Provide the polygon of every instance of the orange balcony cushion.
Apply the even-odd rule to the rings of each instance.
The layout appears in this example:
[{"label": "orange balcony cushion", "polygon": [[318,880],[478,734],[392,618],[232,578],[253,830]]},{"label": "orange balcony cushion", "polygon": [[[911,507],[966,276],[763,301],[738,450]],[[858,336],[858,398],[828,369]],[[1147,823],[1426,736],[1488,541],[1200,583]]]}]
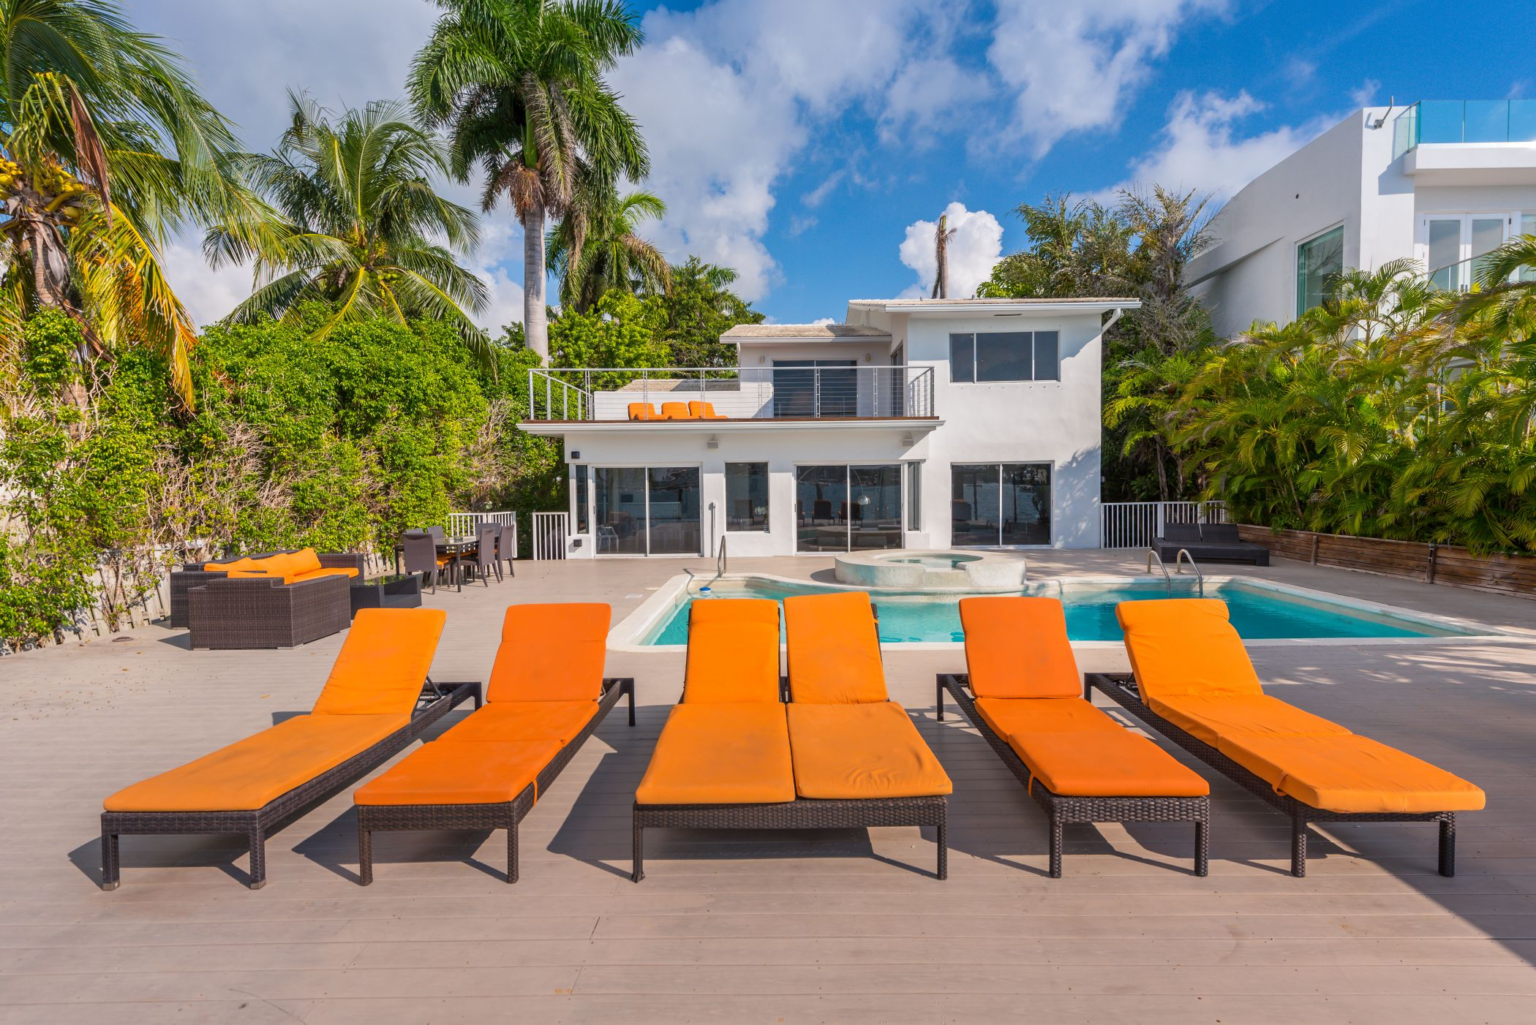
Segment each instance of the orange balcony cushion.
[{"label": "orange balcony cushion", "polygon": [[650,403],[629,403],[627,409],[628,418],[633,421],[653,420],[658,418],[654,408]]},{"label": "orange balcony cushion", "polygon": [[662,402],[660,409],[660,419],[667,420],[681,420],[692,419],[687,402]]},{"label": "orange balcony cushion", "polygon": [[176,768],[125,788],[104,800],[106,811],[239,811],[259,809],[283,794],[355,756],[409,723],[409,714],[374,715],[300,715]]},{"label": "orange balcony cushion", "polygon": [[652,805],[687,804],[754,804],[791,802],[795,797],[795,780],[783,703],[753,702],[737,704],[690,703],[675,705],[666,722],[649,765],[634,797],[638,803]]},{"label": "orange balcony cushion", "polygon": [[884,702],[888,700],[875,623],[868,593],[860,590],[827,594],[791,596],[783,599],[787,634],[787,658],[792,700],[798,703],[837,703]]},{"label": "orange balcony cushion", "polygon": [[1010,735],[1009,743],[1036,779],[1055,794],[1078,797],[1195,797],[1209,795],[1209,786],[1204,778],[1175,760],[1150,740],[1122,728],[1111,731],[1076,733],[1026,733]]},{"label": "orange balcony cushion", "polygon": [[1257,697],[1263,690],[1239,635],[1229,622],[1226,603],[1215,599],[1162,599],[1120,602],[1115,611],[1125,636],[1125,645],[1139,687],[1145,697],[1165,700],[1183,696],[1243,695]]},{"label": "orange balcony cushion", "polygon": [[1081,697],[1063,698],[1016,699],[989,697],[976,700],[978,712],[993,732],[1004,738],[1015,732],[1029,733],[1111,731],[1124,728],[1103,711]]},{"label": "orange balcony cushion", "polygon": [[607,634],[611,615],[610,605],[602,603],[513,604],[505,614],[501,641],[491,672],[486,695],[489,701],[543,701],[598,700],[601,695]]},{"label": "orange balcony cushion", "polygon": [[558,741],[563,745],[571,742],[597,713],[598,703],[591,701],[542,702],[538,701],[510,701],[484,705],[445,733],[439,742],[500,742],[549,739]]},{"label": "orange balcony cushion", "polygon": [[366,609],[358,611],[313,711],[317,715],[411,714],[429,671],[446,618],[445,610],[417,608],[413,609]]},{"label": "orange balcony cushion", "polygon": [[1167,700],[1151,699],[1150,706],[1157,713],[1203,742],[1215,746],[1219,736],[1252,733],[1274,735],[1314,736],[1347,735],[1351,732],[1344,727],[1275,698],[1263,695],[1256,697],[1216,697],[1204,698],[1184,696]]},{"label": "orange balcony cushion", "polygon": [[734,703],[758,701],[779,703],[780,699],[779,649],[780,639],[778,603],[768,599],[713,599],[692,601],[689,613],[687,664],[683,700],[687,703],[715,702]]},{"label": "orange balcony cushion", "polygon": [[562,745],[553,739],[490,743],[448,743],[442,740],[426,744],[353,793],[357,805],[495,804],[511,802],[536,780],[538,774],[558,753]]},{"label": "orange balcony cushion", "polygon": [[1311,737],[1244,734],[1218,738],[1217,749],[1274,786],[1276,790],[1314,808],[1341,813],[1408,813],[1482,810],[1485,804],[1485,793],[1470,782],[1397,749],[1358,735]]},{"label": "orange balcony cushion", "polygon": [[1058,599],[1042,597],[986,597],[962,599],[958,604],[965,637],[965,650],[971,690],[978,697],[1007,698],[1059,698],[1082,697],[1083,685],[1068,638],[1062,603]]},{"label": "orange balcony cushion", "polygon": [[834,799],[887,798],[951,794],[951,781],[900,705],[892,701],[857,704],[791,704],[786,705],[796,793],[803,798]]}]

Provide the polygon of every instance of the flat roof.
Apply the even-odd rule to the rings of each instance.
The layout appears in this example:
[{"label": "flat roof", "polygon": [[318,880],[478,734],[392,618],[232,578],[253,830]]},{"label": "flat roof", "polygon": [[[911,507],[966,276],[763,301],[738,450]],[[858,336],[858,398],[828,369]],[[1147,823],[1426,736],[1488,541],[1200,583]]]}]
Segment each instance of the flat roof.
[{"label": "flat roof", "polygon": [[734,326],[721,335],[721,341],[728,343],[747,341],[817,341],[840,340],[890,340],[890,333],[871,327],[842,323],[788,324],[766,324],[742,324]]},{"label": "flat roof", "polygon": [[1019,312],[1101,312],[1117,309],[1138,309],[1141,304],[1139,299],[1128,297],[1074,297],[1070,298],[1035,298],[897,299],[858,299],[849,301],[849,308],[867,309],[912,314],[947,314]]}]

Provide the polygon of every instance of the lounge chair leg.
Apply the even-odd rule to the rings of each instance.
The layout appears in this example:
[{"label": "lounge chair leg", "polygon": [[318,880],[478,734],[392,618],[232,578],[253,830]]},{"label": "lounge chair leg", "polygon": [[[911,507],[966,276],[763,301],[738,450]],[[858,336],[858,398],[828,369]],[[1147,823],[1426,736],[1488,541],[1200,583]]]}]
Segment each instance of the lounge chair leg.
[{"label": "lounge chair leg", "polygon": [[119,858],[120,842],[118,834],[103,832],[102,837],[102,889],[109,891],[117,889],[120,885],[120,871]]},{"label": "lounge chair leg", "polygon": [[947,880],[948,873],[947,840],[947,820],[941,820],[937,828],[937,878],[941,881]]},{"label": "lounge chair leg", "polygon": [[1199,877],[1208,877],[1208,850],[1209,846],[1208,821],[1204,820],[1197,820],[1195,825],[1196,831],[1195,874]]},{"label": "lounge chair leg", "polygon": [[359,877],[360,885],[367,886],[373,882],[372,846],[371,831],[359,826]]},{"label": "lounge chair leg", "polygon": [[1455,853],[1456,835],[1455,816],[1452,812],[1440,820],[1439,837],[1439,873],[1446,877],[1455,877]]},{"label": "lounge chair leg", "polygon": [[936,721],[943,721],[945,713],[944,708],[944,683],[941,676],[936,682]]},{"label": "lounge chair leg", "polygon": [[1291,849],[1291,874],[1297,878],[1303,878],[1306,874],[1307,844],[1307,824],[1305,819],[1298,814],[1293,817],[1293,823]]},{"label": "lounge chair leg", "polygon": [[634,681],[631,677],[624,686],[627,691],[628,707],[628,725],[633,728],[636,724],[635,699],[635,686]]},{"label": "lounge chair leg", "polygon": [[1049,874],[1051,878],[1058,879],[1062,877],[1063,843],[1063,828],[1058,816],[1052,815],[1050,819],[1050,837]]},{"label": "lounge chair leg", "polygon": [[518,834],[518,822],[514,819],[508,823],[507,878],[509,885],[518,882],[520,872]]},{"label": "lounge chair leg", "polygon": [[265,843],[265,831],[260,825],[252,828],[249,834],[250,860],[250,877],[249,888],[254,890],[263,888],[266,884]]},{"label": "lounge chair leg", "polygon": [[633,844],[632,857],[633,861],[632,874],[632,881],[638,883],[644,879],[643,864],[643,826],[636,820],[633,826]]}]

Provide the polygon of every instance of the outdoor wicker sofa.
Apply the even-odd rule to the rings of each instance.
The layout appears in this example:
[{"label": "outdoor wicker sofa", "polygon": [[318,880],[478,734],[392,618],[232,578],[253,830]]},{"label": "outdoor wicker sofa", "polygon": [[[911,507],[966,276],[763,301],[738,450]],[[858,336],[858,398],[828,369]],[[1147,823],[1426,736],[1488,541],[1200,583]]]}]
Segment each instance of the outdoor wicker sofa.
[{"label": "outdoor wicker sofa", "polygon": [[959,606],[964,632],[968,674],[938,674],[936,695],[939,720],[944,719],[944,692],[947,688],[965,715],[1049,817],[1049,874],[1054,879],[1062,876],[1063,826],[1068,823],[1193,821],[1195,828],[1194,874],[1208,875],[1209,784],[1146,738],[1130,732],[1090,703],[1070,646],[1061,601],[1044,597],[988,597],[962,599]]},{"label": "outdoor wicker sofa", "polygon": [[1223,602],[1212,599],[1168,599],[1120,603],[1117,609],[1133,674],[1089,674],[1086,680],[1144,722],[1291,819],[1291,875],[1302,878],[1306,870],[1308,824],[1312,822],[1437,822],[1439,826],[1439,871],[1442,876],[1454,876],[1456,812],[1482,810],[1486,797],[1480,788],[1442,769],[1265,694]]},{"label": "outdoor wicker sofa", "polygon": [[633,881],[644,879],[643,838],[645,828],[733,829],[863,828],[881,826],[932,826],[937,828],[937,878],[947,879],[947,797],[953,785],[901,706],[887,699],[872,606],[865,591],[785,598],[789,675],[779,675],[779,620],[776,602],[758,599],[715,599],[691,603],[687,665],[683,697],[671,712],[636,795],[633,811]]},{"label": "outdoor wicker sofa", "polygon": [[295,818],[392,757],[459,703],[471,699],[481,704],[479,683],[435,685],[427,676],[447,614],[434,609],[379,609],[360,611],[311,713],[296,716],[187,764],[131,786],[105,799],[102,819],[102,889],[117,889],[120,880],[119,839],[122,834],[245,833],[250,845],[249,887],[257,890],[266,884],[265,839]]},{"label": "outdoor wicker sofa", "polygon": [[[225,579],[232,570],[250,570],[273,566],[273,557],[298,555],[307,550],[265,552],[243,556],[232,556],[207,562],[186,564],[182,569],[170,573],[170,627],[185,628],[189,625],[189,592],[191,588],[203,586],[214,580]],[[315,556],[322,570],[355,570],[354,576],[362,577],[365,569],[362,553],[320,553]]]},{"label": "outdoor wicker sofa", "polygon": [[1169,523],[1164,526],[1162,535],[1155,539],[1152,546],[1164,563],[1174,563],[1181,548],[1200,561],[1221,561],[1250,562],[1257,566],[1269,566],[1270,551],[1262,545],[1240,540],[1237,524],[1189,524]]},{"label": "outdoor wicker sofa", "polygon": [[491,672],[485,706],[356,791],[361,885],[373,881],[372,834],[379,830],[507,830],[507,883],[519,881],[519,825],[622,696],[629,697],[629,726],[635,725],[633,678],[603,678],[610,605],[595,603],[513,605],[506,610],[501,641]]}]

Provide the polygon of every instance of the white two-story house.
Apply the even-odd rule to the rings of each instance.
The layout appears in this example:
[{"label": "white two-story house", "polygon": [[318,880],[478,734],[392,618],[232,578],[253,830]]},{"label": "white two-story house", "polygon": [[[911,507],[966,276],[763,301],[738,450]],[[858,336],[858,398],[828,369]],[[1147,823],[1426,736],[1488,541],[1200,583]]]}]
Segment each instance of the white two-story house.
[{"label": "white two-story house", "polygon": [[572,501],[557,547],[569,558],[716,554],[723,541],[736,556],[816,554],[866,549],[1096,547],[1100,541],[1101,425],[1101,339],[1105,327],[1137,301],[1110,298],[1062,300],[854,300],[841,324],[737,326],[721,337],[740,352],[737,368],[530,371],[531,413],[522,430],[563,439]]}]

